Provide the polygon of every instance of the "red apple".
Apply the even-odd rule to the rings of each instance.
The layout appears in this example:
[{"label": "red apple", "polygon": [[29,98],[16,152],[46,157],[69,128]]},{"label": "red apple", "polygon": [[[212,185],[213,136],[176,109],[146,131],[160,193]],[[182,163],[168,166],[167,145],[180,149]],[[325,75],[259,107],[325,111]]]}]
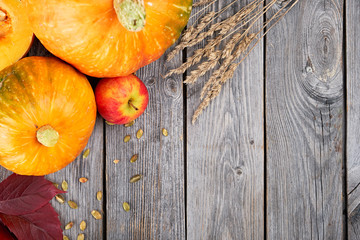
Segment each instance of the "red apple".
[{"label": "red apple", "polygon": [[139,117],[145,110],[147,106],[149,98],[147,89],[144,83],[139,78],[132,74],[128,76],[123,77],[107,78],[101,79],[96,87],[95,92],[96,101],[99,113],[107,121],[114,124],[126,124]]}]

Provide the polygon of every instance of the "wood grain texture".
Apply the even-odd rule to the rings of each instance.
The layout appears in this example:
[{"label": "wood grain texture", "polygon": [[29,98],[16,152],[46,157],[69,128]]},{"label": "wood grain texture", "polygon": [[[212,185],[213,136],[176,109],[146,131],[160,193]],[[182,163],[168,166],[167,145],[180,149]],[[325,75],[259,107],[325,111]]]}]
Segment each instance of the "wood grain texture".
[{"label": "wood grain texture", "polygon": [[[149,103],[145,113],[136,120],[134,125],[127,128],[121,125],[106,126],[106,175],[107,197],[107,239],[185,239],[184,157],[183,128],[183,99],[182,76],[170,77],[164,80],[161,76],[165,75],[168,69],[181,64],[181,55],[169,63],[165,63],[164,57],[138,71],[137,76],[145,82],[149,92]],[[138,183],[129,183],[130,178],[137,174],[142,174],[143,178]],[[127,213],[121,208],[124,201],[130,204],[131,210]],[[143,128],[144,134],[139,141],[136,137],[136,132]],[[130,163],[130,159],[134,154],[138,154],[138,160],[134,163]],[[123,140],[126,135],[131,135],[131,140],[125,144]],[[162,136],[162,128],[168,129],[168,137]],[[117,165],[112,162],[116,159],[121,160]]]},{"label": "wood grain texture", "polygon": [[[71,200],[76,202],[78,205],[78,209],[71,209],[67,203],[61,204],[54,199],[52,200],[52,204],[57,212],[59,213],[64,232],[62,233],[72,239],[76,239],[79,233],[85,233],[85,239],[103,239],[104,231],[104,201],[98,201],[96,195],[98,191],[105,192],[103,188],[104,157],[103,154],[104,149],[103,132],[103,122],[102,118],[98,116],[94,130],[88,143],[84,150],[75,161],[70,164],[65,168],[51,175],[46,178],[60,185],[64,179],[68,182],[69,188],[67,193],[63,195],[67,201]],[[103,219],[97,221],[91,214],[91,210],[97,210],[103,215]],[[79,225],[82,220],[86,220],[87,226],[85,230],[81,232]],[[70,230],[65,230],[64,231],[64,226],[71,221],[75,224]],[[90,153],[88,157],[83,160],[83,153],[86,149],[90,149]],[[85,183],[80,183],[78,179],[85,176],[89,180]]]},{"label": "wood grain texture", "polygon": [[[210,78],[209,73],[200,79],[201,84],[197,84],[187,87],[187,178],[187,239],[264,239],[264,138],[263,73],[263,46],[261,42],[243,63],[239,66],[234,77],[225,84],[220,94],[203,113],[195,124],[191,125],[191,117],[199,103],[200,92],[204,81]],[[239,1],[242,5],[236,4],[225,14],[232,14],[239,10],[247,1]],[[218,10],[229,4],[231,0],[216,2],[213,9]],[[197,46],[189,50],[189,57]],[[259,20],[257,28],[262,24]]]},{"label": "wood grain texture", "polygon": [[360,20],[360,1],[347,0],[346,5],[346,26],[347,31],[346,36],[346,41],[347,60],[346,62],[347,74],[347,147],[346,151],[347,161],[347,173],[348,215],[348,227],[349,239],[360,239],[360,159],[360,150],[359,146],[360,140],[360,91],[360,43],[358,39],[360,35],[360,28],[359,24]]},{"label": "wood grain texture", "polygon": [[[46,176],[46,179],[58,183],[60,188],[63,180],[67,181],[69,186],[68,193],[64,194],[66,201],[71,200],[75,201],[78,205],[78,209],[72,209],[66,204],[61,204],[54,199],[51,202],[54,209],[58,212],[63,229],[66,224],[71,221],[74,222],[73,228],[69,230],[64,230],[64,235],[68,236],[71,239],[76,239],[78,234],[82,232],[79,228],[79,224],[84,219],[87,223],[87,227],[85,231],[82,231],[87,239],[103,239],[103,220],[96,220],[91,216],[91,211],[95,209],[101,212],[103,211],[103,202],[99,202],[96,198],[96,191],[103,191],[103,148],[104,144],[103,137],[103,121],[99,116],[98,118],[93,133],[85,149],[90,149],[90,155],[85,159],[82,158],[82,154],[75,160],[65,168],[53,174]],[[41,44],[36,38],[27,56],[52,56]],[[0,170],[0,181],[12,173],[1,167]],[[80,183],[78,179],[81,177],[87,177],[89,180],[85,183]]]},{"label": "wood grain texture", "polygon": [[[343,0],[301,0],[268,34],[266,45],[266,113],[267,169],[267,233],[268,239],[343,239],[343,219],[342,184],[343,144],[343,73],[342,64]],[[274,8],[273,12],[279,9],[279,5]]]}]

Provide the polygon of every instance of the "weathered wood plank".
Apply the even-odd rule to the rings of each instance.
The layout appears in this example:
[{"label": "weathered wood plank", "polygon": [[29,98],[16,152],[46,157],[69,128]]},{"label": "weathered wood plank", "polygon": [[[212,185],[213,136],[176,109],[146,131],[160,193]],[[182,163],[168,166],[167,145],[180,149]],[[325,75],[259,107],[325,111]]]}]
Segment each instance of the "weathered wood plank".
[{"label": "weathered wood plank", "polygon": [[[72,163],[62,170],[48,176],[47,179],[48,179],[57,183],[61,186],[62,181],[66,180],[69,186],[68,193],[64,194],[66,201],[71,200],[75,201],[78,205],[78,209],[72,209],[66,204],[63,205],[52,199],[52,204],[60,216],[61,223],[64,227],[70,221],[74,222],[74,227],[69,230],[64,230],[64,235],[68,236],[71,239],[76,239],[79,233],[84,233],[87,240],[88,239],[102,239],[104,234],[103,219],[99,220],[94,219],[91,213],[92,210],[96,210],[103,214],[104,210],[104,202],[96,200],[96,193],[99,191],[104,192],[103,185],[103,151],[104,147],[103,134],[103,121],[101,117],[98,117],[94,131],[85,149],[90,149],[90,153],[88,157],[83,159],[82,154]],[[84,232],[80,230],[79,225],[82,220],[86,220],[87,227]],[[84,177],[88,178],[88,182],[84,183],[79,182],[79,177]]]},{"label": "weathered wood plank", "polygon": [[[199,103],[200,92],[203,84],[198,84],[187,87],[187,172],[187,239],[264,239],[264,137],[263,74],[263,46],[261,42],[239,67],[232,80],[225,84],[220,95],[214,100],[195,125],[191,125],[191,117]],[[231,2],[231,0],[218,1],[214,6],[215,11],[222,8]],[[243,6],[246,1],[238,1],[242,5],[235,4],[227,14],[232,14]],[[209,78],[209,73],[198,81],[203,82]],[[189,50],[190,57],[196,47]],[[263,21],[258,21],[259,27]]]},{"label": "weathered wood plank", "polygon": [[[269,34],[267,38],[266,49],[266,114],[267,170],[267,235],[269,239],[342,239],[345,228],[343,224],[342,170],[343,156],[343,101],[342,38],[343,0],[301,0]],[[273,10],[278,10],[281,6],[277,6]]]},{"label": "weathered wood plank", "polygon": [[346,42],[347,59],[346,63],[347,73],[347,142],[347,176],[348,212],[348,225],[349,239],[360,239],[360,160],[360,152],[359,148],[360,136],[360,95],[359,91],[360,87],[360,44],[359,40],[360,34],[360,28],[359,24],[360,20],[360,1],[347,0],[346,5],[346,36],[347,44]]},{"label": "weathered wood plank", "polygon": [[[165,75],[168,69],[182,63],[180,55],[169,64],[164,62],[164,57],[140,70],[136,73],[145,83],[149,92],[149,103],[145,113],[136,120],[134,125],[127,128],[123,126],[106,126],[106,158],[107,214],[107,239],[185,239],[184,164],[183,121],[183,99],[182,76],[171,77],[163,80],[161,75]],[[136,174],[143,174],[143,179],[136,183],[129,183],[129,179]],[[131,207],[130,212],[126,212],[121,208],[124,201],[129,203]],[[141,128],[145,133],[139,141],[136,137],[136,132]],[[138,160],[134,163],[130,163],[130,159],[134,154],[138,154]],[[166,128],[170,134],[166,137],[161,134],[161,128]],[[123,139],[127,135],[131,135],[131,139],[128,143],[124,143]],[[117,165],[112,162],[116,159],[121,160]]]},{"label": "weathered wood plank", "polygon": [[[75,201],[79,207],[78,209],[72,209],[66,204],[62,205],[54,199],[51,202],[54,208],[59,214],[63,229],[68,222],[73,221],[74,225],[72,229],[68,230],[64,230],[64,234],[68,236],[71,239],[76,239],[78,234],[80,233],[79,225],[82,220],[87,221],[87,228],[83,232],[88,239],[102,239],[103,235],[103,220],[96,220],[92,217],[91,212],[94,208],[102,213],[103,207],[103,202],[99,202],[96,198],[96,191],[103,191],[103,149],[104,145],[103,136],[103,121],[99,116],[98,118],[93,133],[85,149],[91,149],[89,157],[85,159],[82,159],[82,154],[72,163],[65,168],[53,174],[46,176],[47,179],[57,183],[61,186],[61,182],[64,180],[68,181],[69,187],[68,193],[64,194],[66,201],[71,200]],[[27,56],[52,56],[41,44],[36,38]],[[0,181],[12,173],[1,167],[0,166]],[[86,183],[81,183],[77,180],[81,177],[86,177],[90,180]]]}]

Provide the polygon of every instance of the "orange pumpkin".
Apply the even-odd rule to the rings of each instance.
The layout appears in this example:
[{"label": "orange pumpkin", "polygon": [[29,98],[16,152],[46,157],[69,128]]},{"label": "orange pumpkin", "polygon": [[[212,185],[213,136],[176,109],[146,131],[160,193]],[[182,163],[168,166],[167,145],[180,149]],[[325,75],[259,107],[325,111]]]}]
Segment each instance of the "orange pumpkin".
[{"label": "orange pumpkin", "polygon": [[24,56],[29,49],[31,45],[33,37],[33,33],[30,26],[26,13],[24,6],[20,0],[0,0],[0,70],[4,69],[5,67],[9,66]]},{"label": "orange pumpkin", "polygon": [[54,58],[36,57],[27,57],[1,71],[0,78],[0,165],[16,173],[24,175],[44,175],[52,173],[63,168],[75,159],[85,147],[94,127],[96,116],[96,105],[93,91],[85,76],[61,61]]},{"label": "orange pumpkin", "polygon": [[65,0],[25,0],[29,16],[30,23],[35,34],[46,48],[53,54],[71,64],[85,74],[96,77],[113,77],[129,75],[138,69],[158,59],[170,45],[174,43],[187,23],[191,10],[192,0]]}]

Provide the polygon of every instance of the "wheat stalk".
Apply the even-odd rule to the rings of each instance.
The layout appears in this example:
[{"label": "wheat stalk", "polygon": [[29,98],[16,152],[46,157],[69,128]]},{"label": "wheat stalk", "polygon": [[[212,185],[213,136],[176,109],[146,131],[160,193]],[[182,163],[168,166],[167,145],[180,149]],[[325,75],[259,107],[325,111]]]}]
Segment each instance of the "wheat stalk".
[{"label": "wheat stalk", "polygon": [[[288,1],[265,22],[259,30],[254,31],[259,19],[261,19],[278,0],[271,0],[268,4],[264,4],[264,0],[255,0],[250,3],[231,16],[221,21],[214,22],[228,8],[238,0],[235,0],[217,12],[210,12],[204,15],[194,22],[199,22],[191,26],[185,31],[180,43],[168,56],[168,60],[172,59],[178,52],[184,49],[195,45],[210,37],[205,46],[194,51],[193,55],[188,58],[186,62],[179,67],[170,71],[165,77],[175,74],[182,74],[192,66],[197,65],[184,82],[187,84],[193,84],[202,76],[217,66],[219,67],[214,70],[209,79],[205,82],[200,95],[201,103],[195,111],[192,118],[192,123],[195,123],[200,114],[209,106],[210,102],[220,94],[222,87],[228,80],[232,78],[237,68],[246,58],[273,26],[289,12],[296,4],[299,0]],[[210,1],[206,0],[200,0],[196,5],[204,5],[210,3],[203,9],[207,9],[215,0]],[[232,37],[223,44],[228,37]],[[215,33],[217,37],[212,37]],[[288,7],[284,13],[283,10]]]}]

